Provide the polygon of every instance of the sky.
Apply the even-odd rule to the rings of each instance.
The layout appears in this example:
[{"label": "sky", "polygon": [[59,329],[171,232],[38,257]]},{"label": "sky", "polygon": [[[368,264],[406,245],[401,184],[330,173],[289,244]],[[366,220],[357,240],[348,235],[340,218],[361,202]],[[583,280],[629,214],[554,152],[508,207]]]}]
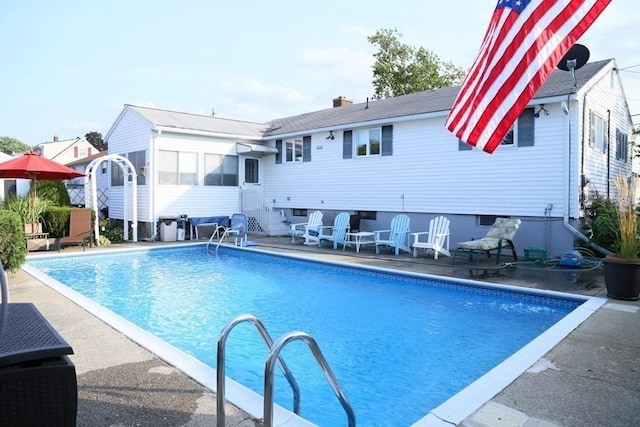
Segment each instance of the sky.
[{"label": "sky", "polygon": [[[236,2],[227,0],[114,0],[102,1],[60,0],[51,3],[36,0],[0,1],[0,136],[14,137],[31,146],[52,140],[54,135],[64,140],[95,131],[106,134],[126,104],[259,122],[333,107],[332,100],[340,95],[358,103],[373,95],[372,70],[376,48],[366,39],[380,29],[398,29],[402,43],[431,50],[443,61],[468,69],[473,63],[497,0],[467,0],[462,2],[411,0],[325,0],[316,4],[297,0],[245,0]],[[615,58],[634,122],[640,125],[640,17],[637,0],[614,0],[579,41],[590,49],[590,61]]]}]

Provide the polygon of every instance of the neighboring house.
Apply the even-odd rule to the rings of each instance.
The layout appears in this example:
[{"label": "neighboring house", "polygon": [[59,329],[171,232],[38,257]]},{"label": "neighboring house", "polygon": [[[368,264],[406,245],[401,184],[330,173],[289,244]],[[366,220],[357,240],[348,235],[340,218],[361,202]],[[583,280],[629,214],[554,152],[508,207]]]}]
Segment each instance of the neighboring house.
[{"label": "neighboring house", "polygon": [[66,164],[93,155],[99,151],[94,147],[83,137],[76,137],[71,139],[59,140],[58,136],[54,136],[53,141],[40,144],[36,146],[34,150],[44,157],[62,164]]},{"label": "neighboring house", "polygon": [[[108,167],[108,163],[103,163],[96,177],[98,193],[97,198],[99,210],[108,207],[109,182]],[[85,205],[85,176],[66,181],[66,184],[72,205]],[[66,164],[68,166],[79,172],[85,173],[88,165],[94,160],[107,155],[107,151],[102,151]]]},{"label": "neighboring house", "polygon": [[[0,179],[0,203],[2,203],[7,196],[10,195],[24,196],[28,194],[30,186],[30,181],[25,179]],[[5,153],[0,152],[0,163],[13,159],[15,157]]]},{"label": "neighboring house", "polygon": [[[603,60],[586,65],[575,72],[575,84],[571,73],[556,70],[529,104],[502,145],[492,156],[461,143],[443,125],[459,88],[447,88],[355,104],[341,97],[334,99],[334,107],[260,124],[126,105],[106,136],[110,154],[116,153],[129,158],[137,170],[146,172],[138,177],[138,221],[150,223],[154,231],[159,217],[186,214],[192,217],[229,215],[240,210],[249,213],[252,233],[281,234],[280,214],[297,223],[313,210],[323,210],[326,225],[340,210],[361,215],[360,230],[387,229],[393,215],[402,212],[411,216],[411,231],[424,231],[434,215],[447,215],[451,221],[451,243],[484,235],[496,216],[519,217],[523,222],[514,244],[520,253],[526,246],[546,247],[551,255],[558,255],[574,246],[574,239],[589,196],[597,193],[607,197],[615,195],[614,177],[631,173],[631,118],[614,60]],[[123,218],[122,174],[112,169],[109,206],[111,218]]]}]

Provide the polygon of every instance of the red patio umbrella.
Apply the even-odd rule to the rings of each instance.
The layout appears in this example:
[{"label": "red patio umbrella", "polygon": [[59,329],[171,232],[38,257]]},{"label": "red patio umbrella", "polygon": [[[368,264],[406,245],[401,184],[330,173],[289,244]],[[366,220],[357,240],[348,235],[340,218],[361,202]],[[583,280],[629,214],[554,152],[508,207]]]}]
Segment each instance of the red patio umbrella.
[{"label": "red patio umbrella", "polygon": [[36,195],[35,180],[62,180],[71,179],[84,176],[84,174],[52,160],[43,157],[34,151],[29,151],[22,156],[0,163],[0,178],[27,179],[31,180],[32,223],[35,223],[35,201]]}]

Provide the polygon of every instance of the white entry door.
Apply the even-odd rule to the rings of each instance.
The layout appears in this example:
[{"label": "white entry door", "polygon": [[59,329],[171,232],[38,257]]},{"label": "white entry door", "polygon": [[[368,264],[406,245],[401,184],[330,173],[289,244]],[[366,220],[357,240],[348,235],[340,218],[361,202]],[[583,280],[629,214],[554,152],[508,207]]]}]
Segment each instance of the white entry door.
[{"label": "white entry door", "polygon": [[245,157],[243,161],[242,181],[242,188],[248,190],[259,190],[261,186],[261,159],[256,157]]}]

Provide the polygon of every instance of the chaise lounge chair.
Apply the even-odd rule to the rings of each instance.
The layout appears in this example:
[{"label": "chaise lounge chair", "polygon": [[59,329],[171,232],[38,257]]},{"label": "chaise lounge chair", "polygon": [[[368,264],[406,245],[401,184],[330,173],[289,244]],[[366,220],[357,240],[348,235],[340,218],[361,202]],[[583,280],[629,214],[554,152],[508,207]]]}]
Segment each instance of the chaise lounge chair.
[{"label": "chaise lounge chair", "polygon": [[[374,231],[374,237],[376,254],[379,254],[379,250],[382,245],[394,249],[396,257],[398,255],[400,250],[411,253],[411,250],[409,246],[410,218],[406,215],[400,214],[393,217],[390,226],[390,230],[382,230]],[[386,238],[382,238],[383,234]]]},{"label": "chaise lounge chair", "polygon": [[349,243],[346,239],[346,233],[348,233],[350,229],[350,215],[346,212],[341,212],[334,218],[334,222],[332,226],[321,226],[319,229],[318,246],[322,246],[323,241],[333,242],[333,249],[337,249],[338,245],[349,245]]},{"label": "chaise lounge chair", "polygon": [[62,246],[71,245],[82,245],[84,252],[87,241],[91,247],[92,221],[92,209],[71,209],[70,214],[70,223],[69,236],[63,237],[58,241],[58,250],[59,252]]},{"label": "chaise lounge chair", "polygon": [[295,243],[295,238],[304,239],[303,244],[307,245],[318,244],[319,229],[322,225],[322,220],[323,214],[320,210],[312,212],[309,216],[309,219],[307,223],[303,223],[291,224],[289,234],[291,237],[291,242]]},{"label": "chaise lounge chair", "polygon": [[521,219],[501,218],[497,218],[485,237],[468,241],[458,243],[454,256],[453,265],[459,252],[468,255],[470,260],[477,255],[476,265],[479,261],[480,255],[485,251],[490,259],[491,251],[497,251],[496,260],[496,264],[499,264],[502,251],[503,248],[511,248],[514,260],[518,260],[513,240],[518,229],[521,223]]},{"label": "chaise lounge chair", "polygon": [[[418,249],[423,249],[427,252],[433,252],[434,257],[437,261],[439,253],[450,257],[449,244],[449,238],[450,232],[449,230],[450,220],[443,216],[438,216],[438,217],[431,219],[428,232],[424,232],[410,233],[414,236],[413,247],[413,257],[417,257],[417,253]],[[420,238],[426,236],[426,241]]]}]

